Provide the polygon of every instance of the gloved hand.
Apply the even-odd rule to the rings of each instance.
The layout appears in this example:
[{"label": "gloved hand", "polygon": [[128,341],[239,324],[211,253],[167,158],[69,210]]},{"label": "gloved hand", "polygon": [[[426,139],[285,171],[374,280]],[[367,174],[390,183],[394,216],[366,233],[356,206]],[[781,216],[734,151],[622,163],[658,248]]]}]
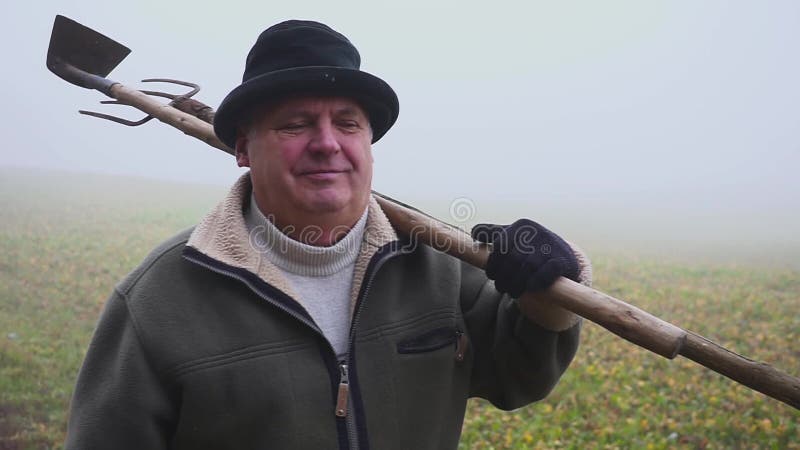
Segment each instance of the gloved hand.
[{"label": "gloved hand", "polygon": [[495,280],[495,287],[499,292],[508,294],[514,298],[518,298],[526,291],[539,291],[549,288],[560,275],[578,282],[579,270],[578,261],[570,246],[559,236],[537,223],[527,219],[520,219],[510,225],[478,224],[472,230],[471,234],[474,240],[493,245],[486,267],[486,273],[489,279]]}]

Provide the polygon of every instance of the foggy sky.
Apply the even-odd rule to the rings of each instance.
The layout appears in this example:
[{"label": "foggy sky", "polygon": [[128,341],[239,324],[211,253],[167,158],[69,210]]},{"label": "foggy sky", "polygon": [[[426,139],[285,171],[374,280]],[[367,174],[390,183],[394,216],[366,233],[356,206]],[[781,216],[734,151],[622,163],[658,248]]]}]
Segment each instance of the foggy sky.
[{"label": "foggy sky", "polygon": [[[45,58],[54,15],[63,14],[127,45],[134,51],[109,77],[134,87],[146,88],[138,80],[151,77],[172,77],[197,82],[205,88],[196,97],[215,107],[240,81],[246,55],[258,34],[272,23],[291,18],[321,20],[349,37],[361,52],[363,69],[386,80],[400,96],[400,117],[393,129],[375,147],[375,188],[395,197],[435,205],[445,211],[456,198],[468,198],[481,217],[490,215],[497,220],[519,216],[574,217],[573,229],[582,224],[611,227],[613,215],[625,215],[653,227],[662,221],[644,218],[671,216],[688,234],[694,226],[713,234],[720,222],[731,223],[731,233],[769,233],[791,241],[800,221],[800,62],[800,3],[795,1],[411,2],[160,2],[101,2],[92,0],[15,3],[0,16],[0,40],[4,57],[2,127],[5,142],[0,153],[0,166],[19,166],[127,174],[174,180],[229,185],[241,173],[230,156],[154,121],[136,129],[78,115],[77,109],[93,109],[137,119],[140,114],[119,106],[98,105],[103,95],[67,84],[46,70]],[[152,86],[182,93],[183,88]]]}]

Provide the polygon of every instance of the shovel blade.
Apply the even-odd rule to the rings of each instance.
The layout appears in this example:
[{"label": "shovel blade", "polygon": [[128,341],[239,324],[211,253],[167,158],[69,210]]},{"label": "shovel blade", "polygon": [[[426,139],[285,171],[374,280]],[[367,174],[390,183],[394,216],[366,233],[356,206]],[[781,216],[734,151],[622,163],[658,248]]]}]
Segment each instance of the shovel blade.
[{"label": "shovel blade", "polygon": [[131,52],[129,48],[81,24],[61,15],[57,15],[54,23],[47,55],[47,68],[58,76],[69,82],[87,88],[80,75],[80,71],[99,77],[104,78]]}]

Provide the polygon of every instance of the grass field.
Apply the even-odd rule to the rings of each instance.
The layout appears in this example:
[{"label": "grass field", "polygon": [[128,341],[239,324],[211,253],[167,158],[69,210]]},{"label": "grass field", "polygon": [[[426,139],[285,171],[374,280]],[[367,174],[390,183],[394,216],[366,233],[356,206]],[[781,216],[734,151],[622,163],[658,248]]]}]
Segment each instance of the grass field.
[{"label": "grass field", "polygon": [[[2,169],[0,173],[0,415],[0,450],[60,448],[64,437],[67,408],[74,380],[99,312],[114,283],[131,270],[156,243],[194,223],[225,192],[223,188],[187,186],[141,180]],[[592,324],[586,324],[578,356],[549,399],[511,413],[499,412],[483,401],[471,401],[462,438],[462,448],[571,448],[800,449],[800,412],[741,386],[684,358],[668,361],[631,345]],[[595,268],[595,287],[629,301],[669,321],[699,333],[739,353],[767,362],[794,375],[800,375],[800,274],[796,265],[762,263],[767,257],[697,260],[677,257],[663,258],[654,253],[595,251],[588,246]],[[800,251],[789,258],[800,260]]]}]

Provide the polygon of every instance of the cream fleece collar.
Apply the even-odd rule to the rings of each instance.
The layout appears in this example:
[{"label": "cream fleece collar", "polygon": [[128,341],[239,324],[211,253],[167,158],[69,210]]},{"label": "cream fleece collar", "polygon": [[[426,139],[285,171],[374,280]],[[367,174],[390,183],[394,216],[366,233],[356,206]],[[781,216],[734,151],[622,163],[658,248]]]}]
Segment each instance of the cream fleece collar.
[{"label": "cream fleece collar", "polygon": [[[249,271],[302,304],[298,297],[278,268],[260,253],[246,226],[244,213],[249,205],[252,185],[249,172],[242,175],[232,187],[225,198],[200,221],[189,238],[187,245],[206,255],[227,265]],[[356,259],[351,297],[354,303],[370,259],[381,247],[399,238],[375,199],[371,197],[367,209],[367,219],[358,255]]]}]

